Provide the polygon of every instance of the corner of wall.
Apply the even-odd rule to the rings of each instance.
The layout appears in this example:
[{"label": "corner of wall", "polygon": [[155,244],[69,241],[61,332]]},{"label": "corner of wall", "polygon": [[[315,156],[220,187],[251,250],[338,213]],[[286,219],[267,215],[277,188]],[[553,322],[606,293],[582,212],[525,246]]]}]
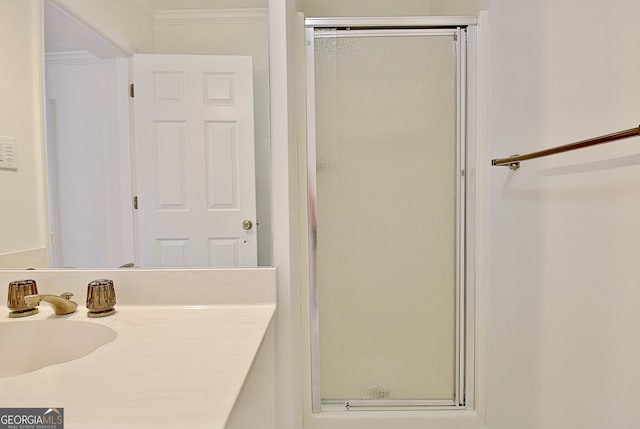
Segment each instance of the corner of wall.
[{"label": "corner of wall", "polygon": [[0,252],[8,254],[45,246],[45,209],[43,149],[42,100],[42,46],[43,42],[42,19],[42,3],[37,0],[16,2],[6,1],[2,3],[3,13],[0,17],[0,37],[3,41],[0,50],[0,59],[3,64],[3,79],[0,83],[0,91],[7,102],[0,106],[0,135],[15,138],[18,157],[17,170],[0,170],[0,184],[3,190],[4,204],[12,209],[5,211],[0,231],[2,238],[0,245]]}]

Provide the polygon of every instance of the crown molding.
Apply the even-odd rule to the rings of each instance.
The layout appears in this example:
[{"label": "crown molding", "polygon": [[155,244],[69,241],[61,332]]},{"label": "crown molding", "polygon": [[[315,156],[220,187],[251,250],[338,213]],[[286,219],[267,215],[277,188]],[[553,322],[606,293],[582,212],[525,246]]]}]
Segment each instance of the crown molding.
[{"label": "crown molding", "polygon": [[160,25],[178,25],[201,24],[249,23],[266,23],[268,20],[268,8],[235,8],[233,9],[200,9],[178,10],[160,10],[156,12],[154,23]]},{"label": "crown molding", "polygon": [[49,66],[76,65],[84,65],[104,63],[105,59],[101,59],[86,51],[67,51],[65,52],[48,52],[45,57],[46,65]]}]

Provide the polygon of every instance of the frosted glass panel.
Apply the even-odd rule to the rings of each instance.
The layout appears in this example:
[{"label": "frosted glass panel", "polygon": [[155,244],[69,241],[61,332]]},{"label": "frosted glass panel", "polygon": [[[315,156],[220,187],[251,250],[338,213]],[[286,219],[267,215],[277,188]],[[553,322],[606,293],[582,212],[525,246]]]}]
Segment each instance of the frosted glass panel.
[{"label": "frosted glass panel", "polygon": [[455,45],[453,36],[395,36],[391,37],[332,37],[315,39],[317,222],[317,281],[320,333],[320,374],[321,396],[324,401],[358,399],[453,399],[455,390],[456,298],[456,157],[456,80]]}]

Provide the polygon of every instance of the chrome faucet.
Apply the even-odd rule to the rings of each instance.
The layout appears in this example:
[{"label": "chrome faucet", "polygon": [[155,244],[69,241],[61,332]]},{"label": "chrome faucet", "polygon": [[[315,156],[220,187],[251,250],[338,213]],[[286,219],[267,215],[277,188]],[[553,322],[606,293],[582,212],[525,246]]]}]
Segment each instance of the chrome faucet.
[{"label": "chrome faucet", "polygon": [[115,313],[116,296],[113,281],[109,279],[100,279],[89,282],[87,292],[86,306],[88,310],[87,316],[92,318],[108,316]]},{"label": "chrome faucet", "polygon": [[38,293],[36,281],[28,278],[27,280],[18,280],[10,282],[8,290],[7,306],[10,311],[9,316],[13,318],[24,317],[36,314],[38,313],[38,303],[32,304],[27,304],[24,299],[25,296],[36,294]]},{"label": "chrome faucet", "polygon": [[55,295],[40,294],[28,295],[24,297],[24,302],[29,306],[36,306],[42,301],[46,302],[52,305],[56,315],[61,315],[70,314],[76,311],[78,304],[70,299],[74,294],[67,292],[59,296]]}]

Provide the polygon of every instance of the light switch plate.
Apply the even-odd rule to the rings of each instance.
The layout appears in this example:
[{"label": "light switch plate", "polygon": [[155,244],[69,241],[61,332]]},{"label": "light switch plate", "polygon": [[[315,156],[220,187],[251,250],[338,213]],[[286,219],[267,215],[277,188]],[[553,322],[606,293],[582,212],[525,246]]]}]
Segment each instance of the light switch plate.
[{"label": "light switch plate", "polygon": [[16,139],[11,137],[0,136],[0,168],[5,169],[17,170],[17,152]]}]

